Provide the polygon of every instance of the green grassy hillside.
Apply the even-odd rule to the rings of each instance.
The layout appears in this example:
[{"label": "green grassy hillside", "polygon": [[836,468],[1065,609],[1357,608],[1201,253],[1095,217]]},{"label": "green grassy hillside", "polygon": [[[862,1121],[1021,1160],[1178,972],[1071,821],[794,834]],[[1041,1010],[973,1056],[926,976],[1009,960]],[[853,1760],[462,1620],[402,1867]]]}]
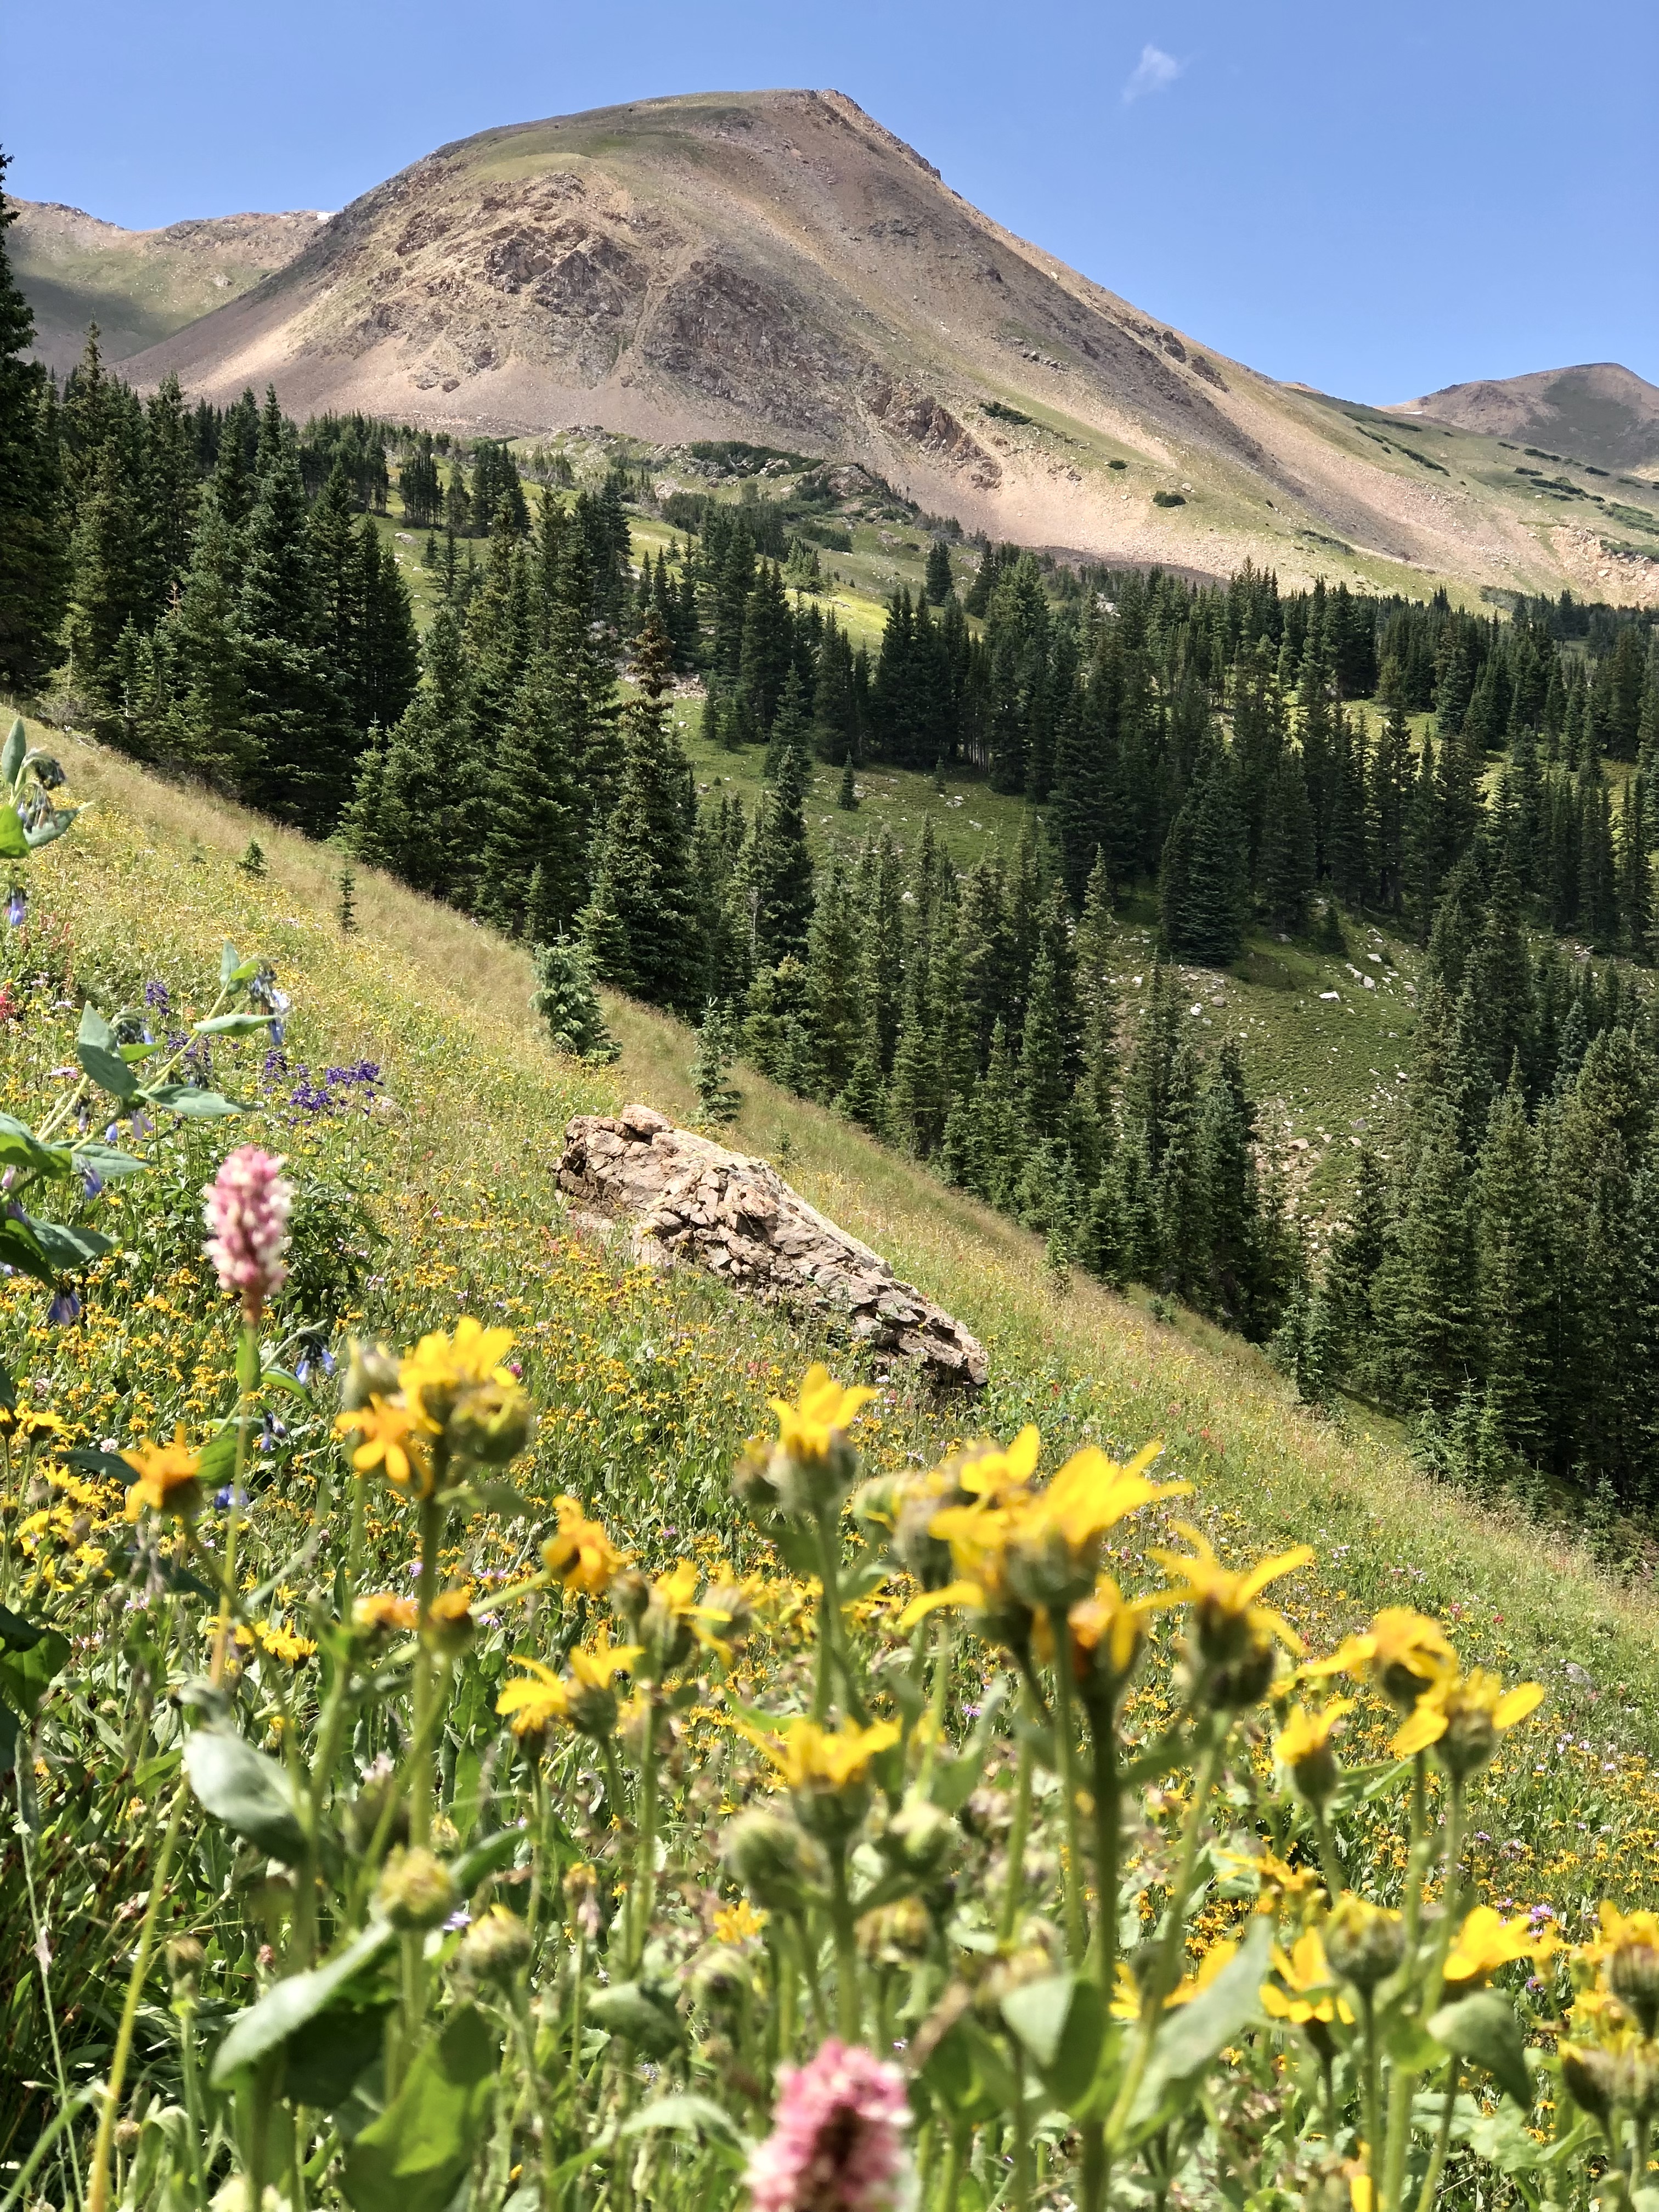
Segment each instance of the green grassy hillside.
[{"label": "green grassy hillside", "polygon": [[[112,757],[70,744],[64,755],[75,794],[97,801],[76,833],[35,863],[35,899],[72,923],[75,975],[109,993],[203,973],[225,936],[270,957],[295,1002],[288,1051],[313,1068],[370,1057],[381,1061],[389,1109],[309,1117],[267,1089],[262,1135],[318,1174],[355,1180],[390,1238],[363,1305],[369,1319],[499,1310],[518,1328],[547,1418],[531,1488],[589,1487],[647,1553],[672,1544],[782,1376],[826,1347],[815,1332],[739,1304],[700,1277],[659,1277],[569,1236],[555,1181],[561,1129],[570,1113],[639,1097],[683,1119],[693,1112],[688,1032],[659,1013],[612,1001],[621,1063],[593,1073],[556,1057],[528,1012],[529,963],[520,950],[375,877],[357,878],[357,934],[343,942],[336,917],[337,857],[221,805],[156,784]],[[1088,1281],[1054,1285],[1034,1239],[818,1110],[750,1078],[732,1142],[771,1155],[811,1200],[874,1245],[985,1339],[993,1382],[979,1405],[925,1403],[901,1375],[884,1392],[875,1455],[885,1462],[936,1453],[963,1429],[1008,1432],[1031,1418],[1055,1455],[1086,1436],[1121,1446],[1164,1435],[1173,1466],[1195,1483],[1194,1513],[1227,1547],[1248,1550],[1306,1539],[1319,1558],[1288,1597],[1304,1630],[1327,1643],[1382,1603],[1408,1601],[1454,1623],[1464,1656],[1544,1681],[1550,1711],[1485,1785],[1476,1872],[1488,1883],[1571,1905],[1643,1866],[1659,1807],[1643,1750],[1659,1722],[1659,1649],[1646,1600],[1609,1583],[1577,1552],[1430,1485],[1382,1424],[1334,1426],[1296,1407],[1259,1354],[1185,1316],[1169,1327]],[[117,1374],[94,1285],[80,1331],[47,1329],[37,1295],[10,1289],[0,1304],[6,1349],[21,1371],[88,1428],[163,1424],[210,1399],[229,1356],[228,1323],[189,1321],[183,1292],[161,1286],[163,1358],[137,1385]],[[67,1048],[74,1006],[6,1032],[9,1104],[36,1094]],[[234,865],[255,830],[270,861],[263,879]]]}]

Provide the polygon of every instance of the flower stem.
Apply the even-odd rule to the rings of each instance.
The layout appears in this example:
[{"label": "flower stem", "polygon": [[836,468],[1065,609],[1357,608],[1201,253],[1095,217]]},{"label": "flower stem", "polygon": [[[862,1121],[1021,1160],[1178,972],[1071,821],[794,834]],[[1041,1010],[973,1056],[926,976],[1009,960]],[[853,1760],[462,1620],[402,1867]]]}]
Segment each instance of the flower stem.
[{"label": "flower stem", "polygon": [[1012,1943],[1018,1923],[1022,1896],[1024,1859],[1030,1821],[1033,1750],[1028,1736],[1022,1735],[1018,1746],[1015,1790],[1015,1803],[1008,1845],[1006,1878],[998,1931],[999,1943],[1005,1948]]},{"label": "flower stem", "polygon": [[222,1574],[221,1608],[210,1671],[211,1682],[216,1686],[223,1680],[238,1600],[236,1577],[238,1541],[252,1401],[260,1374],[258,1336],[255,1324],[244,1321],[238,1348],[237,1373],[239,1389],[234,1468],[226,1525]]},{"label": "flower stem", "polygon": [[1449,2065],[1440,2118],[1430,2164],[1419,2197],[1417,2212],[1434,2212],[1440,2182],[1447,2160],[1457,2094],[1460,2063],[1455,2055]]},{"label": "flower stem", "polygon": [[1066,1856],[1064,1891],[1064,1907],[1068,1958],[1074,1967],[1082,1962],[1087,1938],[1083,1897],[1085,1874],[1076,1765],[1076,1735],[1073,1711],[1073,1676],[1070,1623],[1062,1621],[1059,1626],[1054,1669],[1055,1692],[1054,1732],[1064,1801]]},{"label": "flower stem", "polygon": [[629,1976],[637,1971],[642,1958],[654,1910],[656,1885],[655,1851],[659,1784],[656,1744],[657,1709],[653,1686],[648,1691],[641,1768],[640,1812],[629,1900],[626,1966]]},{"label": "flower stem", "polygon": [[854,1919],[847,1878],[845,1847],[838,1843],[830,1850],[830,1907],[836,1962],[837,2031],[842,2041],[852,2045],[860,2041],[861,2031],[861,2006]]},{"label": "flower stem", "polygon": [[187,1786],[181,1782],[175,1795],[155,1868],[115,2045],[94,2149],[87,2212],[108,2212],[111,2150],[131,2049],[138,2008],[152,1957],[160,1904],[167,1880],[188,1797]]}]

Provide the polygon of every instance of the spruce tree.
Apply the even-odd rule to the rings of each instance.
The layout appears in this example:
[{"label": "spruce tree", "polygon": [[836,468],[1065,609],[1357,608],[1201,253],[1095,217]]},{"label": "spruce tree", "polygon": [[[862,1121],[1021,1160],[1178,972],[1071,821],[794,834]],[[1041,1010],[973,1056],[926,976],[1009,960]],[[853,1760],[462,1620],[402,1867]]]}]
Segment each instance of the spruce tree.
[{"label": "spruce tree", "polygon": [[53,641],[62,619],[69,577],[68,550],[61,511],[62,481],[55,404],[44,367],[22,358],[34,335],[33,314],[15,281],[8,255],[6,233],[17,215],[4,197],[4,176],[9,157],[0,152],[0,683],[24,692],[33,690],[53,657]]},{"label": "spruce tree", "polygon": [[507,714],[488,777],[477,911],[509,934],[529,932],[532,878],[540,870],[536,928],[544,940],[550,931],[563,932],[585,901],[586,823],[569,751],[562,676],[552,654],[544,652],[534,656]]},{"label": "spruce tree", "polygon": [[594,986],[592,967],[583,945],[562,935],[533,948],[537,988],[530,1003],[532,1010],[546,1022],[555,1050],[590,1063],[606,1063],[618,1057],[618,1049],[608,1030]]},{"label": "spruce tree", "polygon": [[1547,1208],[1536,1148],[1516,1071],[1493,1107],[1475,1178],[1476,1250],[1486,1401],[1507,1447],[1530,1461],[1538,1457],[1546,1437],[1545,1402],[1548,1379],[1553,1268]]},{"label": "spruce tree", "polygon": [[1270,917],[1280,931],[1298,935],[1306,927],[1309,900],[1314,886],[1315,845],[1311,812],[1299,754],[1287,750],[1274,774],[1264,824],[1261,878],[1262,892]]},{"label": "spruce tree", "polygon": [[936,538],[930,544],[925,571],[924,590],[928,602],[940,607],[953,591],[953,580],[949,550],[944,539]]},{"label": "spruce tree", "polygon": [[582,920],[582,933],[603,977],[647,1001],[684,1012],[690,1005],[700,969],[687,799],[690,774],[684,753],[668,726],[664,696],[672,678],[672,645],[653,612],[641,636],[635,672],[636,691],[623,711],[623,766],[617,804],[603,834],[594,887]]},{"label": "spruce tree", "polygon": [[729,1080],[728,1071],[736,1054],[737,1039],[729,1006],[712,998],[706,1003],[690,1074],[698,1098],[700,1117],[706,1125],[719,1127],[735,1121],[741,1106],[741,1094]]}]

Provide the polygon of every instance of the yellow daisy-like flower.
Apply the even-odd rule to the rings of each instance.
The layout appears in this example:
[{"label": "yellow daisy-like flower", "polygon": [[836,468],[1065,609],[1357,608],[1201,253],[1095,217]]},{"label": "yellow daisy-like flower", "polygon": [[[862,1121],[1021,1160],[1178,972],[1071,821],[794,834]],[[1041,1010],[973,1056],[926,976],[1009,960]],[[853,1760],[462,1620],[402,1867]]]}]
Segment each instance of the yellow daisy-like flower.
[{"label": "yellow daisy-like flower", "polygon": [[779,1424],[779,1443],[783,1451],[799,1462],[823,1461],[864,1406],[878,1396],[875,1390],[866,1386],[844,1386],[836,1382],[820,1362],[809,1367],[793,1403],[774,1398],[768,1402]]},{"label": "yellow daisy-like flower", "polygon": [[354,1626],[368,1633],[414,1632],[418,1622],[418,1608],[415,1599],[387,1592],[363,1594],[354,1601],[352,1613]]},{"label": "yellow daisy-like flower", "polygon": [[462,1316],[453,1333],[434,1332],[425,1334],[399,1364],[400,1389],[422,1426],[434,1434],[441,1431],[456,1400],[463,1392],[489,1382],[513,1389],[516,1378],[501,1364],[514,1342],[514,1331],[501,1327],[485,1328],[471,1316]]},{"label": "yellow daisy-like flower", "polygon": [[187,1517],[193,1514],[200,1502],[199,1475],[200,1453],[189,1450],[185,1443],[185,1430],[179,1425],[170,1445],[146,1442],[120,1455],[134,1471],[137,1479],[128,1488],[125,1504],[125,1519],[136,1522],[145,1506],[161,1513],[175,1513]]},{"label": "yellow daisy-like flower", "polygon": [[1182,1579],[1172,1593],[1177,1602],[1192,1604],[1196,1614],[1200,1641],[1231,1642],[1230,1632],[1241,1623],[1258,1635],[1273,1637],[1297,1656],[1304,1650],[1300,1638],[1278,1612],[1254,1602],[1268,1584],[1312,1562],[1315,1553],[1304,1544],[1261,1561],[1246,1571],[1224,1568],[1206,1537],[1189,1524],[1181,1523],[1175,1532],[1195,1547],[1191,1556],[1154,1548],[1148,1556]]},{"label": "yellow daisy-like flower", "polygon": [[568,1591],[595,1598],[602,1596],[631,1556],[617,1550],[601,1525],[587,1517],[580,1499],[562,1494],[553,1501],[558,1518],[557,1532],[543,1546],[542,1556],[550,1573]]},{"label": "yellow daisy-like flower", "polygon": [[1370,1630],[1349,1638],[1329,1657],[1310,1662],[1301,1671],[1309,1678],[1343,1673],[1368,1679],[1403,1711],[1409,1711],[1418,1698],[1435,1683],[1456,1672],[1456,1655],[1439,1623],[1407,1607],[1387,1607],[1377,1613]]},{"label": "yellow daisy-like flower", "polygon": [[793,1791],[826,1790],[835,1794],[860,1784],[866,1779],[871,1760],[900,1741],[901,1730],[894,1722],[880,1722],[864,1728],[848,1720],[836,1731],[827,1731],[809,1719],[793,1722],[781,1741],[757,1739],[778,1770],[786,1786]]},{"label": "yellow daisy-like flower", "polygon": [[757,1910],[744,1899],[736,1904],[716,1911],[713,1921],[713,1931],[716,1940],[724,1944],[736,1946],[758,1937],[768,1925],[769,1915],[763,1911]]},{"label": "yellow daisy-like flower", "polygon": [[1040,1432],[1035,1425],[1027,1425],[1006,1449],[989,1443],[971,1448],[955,1469],[955,1486],[979,1500],[981,1505],[995,1505],[1029,1488],[1035,1474],[1041,1449]]},{"label": "yellow daisy-like flower", "polygon": [[1339,1698],[1316,1710],[1299,1705],[1293,1710],[1274,1743],[1274,1753],[1280,1765],[1288,1771],[1299,1794],[1316,1807],[1322,1805],[1337,1786],[1339,1770],[1331,1739],[1352,1708],[1352,1700]]},{"label": "yellow daisy-like flower", "polygon": [[255,1633],[262,1652],[295,1666],[315,1654],[317,1647],[314,1640],[301,1637],[278,1623],[269,1620],[258,1625]]},{"label": "yellow daisy-like flower", "polygon": [[1086,1698],[1097,1693],[1113,1702],[1126,1685],[1145,1643],[1147,1624],[1152,1614],[1171,1602],[1166,1593],[1153,1593],[1127,1600],[1115,1579],[1104,1573],[1098,1577],[1092,1594],[1071,1608],[1068,1615],[1074,1674]]},{"label": "yellow daisy-like flower", "polygon": [[1080,1554],[1127,1516],[1152,1502],[1191,1493],[1192,1485],[1184,1481],[1158,1485],[1146,1480],[1146,1472],[1164,1449],[1161,1439],[1147,1443],[1127,1464],[1119,1465],[1097,1447],[1087,1446],[1073,1455],[1043,1489],[1031,1493],[1018,1508],[1015,1541],[1021,1549],[1036,1552],[1051,1539],[1057,1539],[1073,1555]]},{"label": "yellow daisy-like flower", "polygon": [[1560,1947],[1560,1939],[1552,1926],[1535,1929],[1523,1913],[1505,1919],[1490,1905],[1480,1905],[1468,1913],[1455,1937],[1444,1966],[1444,1979],[1449,1984],[1471,1987],[1500,1967],[1522,1959],[1546,1960]]},{"label": "yellow daisy-like flower", "polygon": [[569,1670],[578,1684],[584,1688],[593,1689],[606,1687],[616,1674],[629,1671],[641,1655],[641,1646],[628,1644],[612,1645],[607,1626],[602,1625],[592,1648],[574,1648],[568,1654]]},{"label": "yellow daisy-like flower", "polygon": [[[1192,1974],[1186,1976],[1163,2000],[1164,2010],[1186,2005],[1209,1986],[1237,1953],[1238,1944],[1231,1939],[1221,1939],[1212,1944]],[[1110,2008],[1114,2016],[1128,2021],[1140,2018],[1144,2002],[1140,1987],[1127,1962],[1119,1958],[1115,1991]]]},{"label": "yellow daisy-like flower", "polygon": [[1504,1692],[1499,1676],[1477,1668],[1466,1676],[1457,1673],[1441,1678],[1419,1697],[1412,1713],[1395,1735],[1392,1747],[1398,1757],[1408,1757],[1433,1746],[1450,1772],[1462,1776],[1486,1764],[1496,1751],[1498,1736],[1529,1716],[1542,1701],[1546,1692],[1541,1685],[1526,1682]]},{"label": "yellow daisy-like flower", "polygon": [[351,1455],[353,1468],[363,1474],[379,1468],[391,1484],[406,1495],[423,1498],[430,1494],[433,1479],[430,1460],[414,1414],[408,1405],[376,1395],[366,1406],[337,1415],[334,1425],[337,1435],[356,1434],[361,1439]]},{"label": "yellow daisy-like flower", "polygon": [[507,1718],[512,1732],[519,1737],[543,1734],[556,1722],[568,1718],[570,1703],[568,1686],[546,1665],[526,1656],[515,1655],[514,1663],[531,1670],[529,1677],[508,1682],[499,1694],[495,1710],[498,1716]]},{"label": "yellow daisy-like flower", "polygon": [[1271,2016],[1304,2027],[1312,2023],[1353,2025],[1355,2014],[1338,1990],[1319,1930],[1314,1927],[1299,1936],[1288,1952],[1276,1945],[1271,1956],[1276,1978],[1264,1983],[1259,1994],[1262,2008]]}]

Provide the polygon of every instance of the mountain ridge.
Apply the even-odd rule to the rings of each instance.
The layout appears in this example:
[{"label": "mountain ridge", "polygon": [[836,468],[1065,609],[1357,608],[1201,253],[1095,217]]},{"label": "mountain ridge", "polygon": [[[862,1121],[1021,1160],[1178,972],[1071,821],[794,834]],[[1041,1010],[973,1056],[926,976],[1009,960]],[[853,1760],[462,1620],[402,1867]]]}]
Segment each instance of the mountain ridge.
[{"label": "mountain ridge", "polygon": [[1620,363],[1602,362],[1532,372],[1506,379],[1474,380],[1454,384],[1387,411],[1424,416],[1491,434],[1550,440],[1593,464],[1612,468],[1644,467],[1659,461],[1659,389]]},{"label": "mountain ridge", "polygon": [[534,436],[592,423],[660,448],[725,438],[863,463],[932,512],[997,537],[1074,548],[1089,557],[1224,574],[1249,561],[1296,583],[1321,574],[1419,597],[1446,582],[1465,593],[1560,590],[1659,601],[1659,502],[1605,541],[1592,508],[1516,478],[1493,440],[1473,437],[1448,456],[1414,453],[1395,417],[1279,384],[1165,325],[997,222],[946,185],[932,163],[839,91],[678,95],[501,127],[446,143],[317,225],[291,260],[213,312],[132,356],[127,369],[140,382],[174,371],[189,388],[220,401],[273,380],[291,410],[353,409],[466,434]]}]

